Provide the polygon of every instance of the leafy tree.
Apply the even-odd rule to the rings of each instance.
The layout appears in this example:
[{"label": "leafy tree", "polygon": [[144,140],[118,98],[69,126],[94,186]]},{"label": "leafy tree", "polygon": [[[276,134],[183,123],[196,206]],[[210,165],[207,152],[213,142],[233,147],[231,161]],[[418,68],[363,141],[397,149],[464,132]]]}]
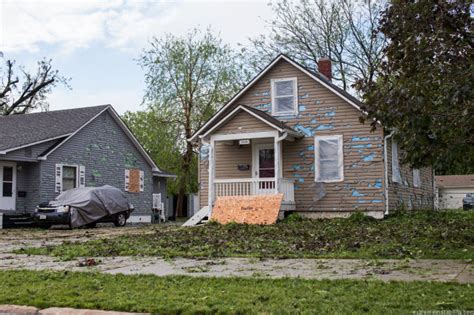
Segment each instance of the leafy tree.
[{"label": "leafy tree", "polygon": [[51,60],[43,60],[38,62],[38,66],[36,72],[32,74],[27,72],[22,67],[18,67],[21,73],[21,78],[15,74],[15,61],[10,60],[6,60],[3,66],[0,66],[0,115],[23,114],[37,108],[47,109],[46,97],[51,91],[53,87],[60,83],[64,84],[68,86],[67,79],[58,75],[58,71],[53,69],[51,64]]},{"label": "leafy tree", "polygon": [[333,66],[333,79],[345,90],[349,89],[356,79],[361,78],[371,80],[376,76],[376,71],[383,57],[384,38],[380,33],[373,36],[373,32],[377,29],[379,12],[385,7],[385,1],[317,0],[304,0],[298,3],[286,0],[271,4],[276,17],[269,23],[271,30],[270,35],[265,35],[252,39],[250,48],[244,48],[244,55],[249,57],[254,68],[258,69],[280,52],[284,53],[303,64],[309,68],[315,68],[320,58],[327,57],[331,59]]},{"label": "leafy tree", "polygon": [[[175,124],[164,124],[162,118],[155,108],[150,108],[146,110],[134,112],[127,112],[121,117],[149,154],[159,167],[174,174],[182,176],[180,167],[181,153],[180,147],[176,145],[180,140],[180,134]],[[196,172],[191,172],[190,186],[189,191],[196,191],[197,187]],[[168,193],[176,193],[178,189],[176,181],[168,181]],[[193,159],[195,165],[196,159]]]},{"label": "leafy tree", "polygon": [[472,31],[473,21],[470,15],[470,1],[435,1],[431,0],[411,1],[394,0],[382,14],[380,32],[390,41],[384,52],[388,58],[381,64],[379,77],[375,80],[360,80],[357,86],[363,93],[369,120],[375,129],[377,119],[387,128],[396,131],[395,138],[405,153],[404,161],[416,166],[432,165],[441,173],[474,173],[474,110],[473,103],[474,95],[473,36]]},{"label": "leafy tree", "polygon": [[202,32],[196,29],[181,37],[167,35],[161,38],[155,38],[150,42],[151,47],[145,51],[139,62],[146,71],[145,79],[146,89],[144,100],[150,111],[145,118],[152,121],[152,128],[162,128],[163,139],[157,139],[170,147],[163,149],[165,145],[156,146],[159,161],[170,157],[169,168],[179,174],[176,190],[178,195],[177,208],[177,216],[185,215],[183,211],[185,194],[197,190],[196,176],[197,168],[195,151],[196,147],[186,140],[209,119],[215,112],[217,108],[227,100],[242,86],[244,72],[242,66],[238,64],[235,53],[209,30]]}]

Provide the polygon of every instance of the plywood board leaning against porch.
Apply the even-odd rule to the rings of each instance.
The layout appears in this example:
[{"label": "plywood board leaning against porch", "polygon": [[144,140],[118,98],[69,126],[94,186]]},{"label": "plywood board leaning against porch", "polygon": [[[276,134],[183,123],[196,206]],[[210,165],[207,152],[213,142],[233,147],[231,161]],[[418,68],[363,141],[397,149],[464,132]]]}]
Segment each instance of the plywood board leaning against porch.
[{"label": "plywood board leaning against porch", "polygon": [[232,223],[230,222],[252,224],[272,224],[276,223],[280,209],[281,203],[283,198],[283,194],[274,194],[270,195],[240,196],[231,196],[217,197],[212,213],[211,219],[223,224]]}]

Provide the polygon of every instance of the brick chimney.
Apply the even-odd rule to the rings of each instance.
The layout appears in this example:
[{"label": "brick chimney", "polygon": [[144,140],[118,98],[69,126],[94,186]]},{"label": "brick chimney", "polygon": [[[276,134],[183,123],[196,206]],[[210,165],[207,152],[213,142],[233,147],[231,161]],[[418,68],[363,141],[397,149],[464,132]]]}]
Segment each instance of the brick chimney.
[{"label": "brick chimney", "polygon": [[318,69],[319,73],[323,75],[331,81],[332,79],[332,73],[331,60],[328,58],[320,58],[318,62]]}]

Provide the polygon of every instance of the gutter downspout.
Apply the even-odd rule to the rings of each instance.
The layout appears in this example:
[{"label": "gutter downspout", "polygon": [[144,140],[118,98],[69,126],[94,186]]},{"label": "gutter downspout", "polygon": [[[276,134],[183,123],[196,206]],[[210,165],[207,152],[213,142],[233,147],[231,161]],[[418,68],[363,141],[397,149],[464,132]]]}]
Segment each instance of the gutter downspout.
[{"label": "gutter downspout", "polygon": [[[275,184],[277,189],[277,192],[280,192],[280,182],[281,180],[280,175],[280,171],[282,175],[283,178],[282,159],[282,145],[280,144],[278,147],[279,153],[278,151],[279,158],[278,162],[280,165],[278,165],[278,174],[275,174],[276,182]],[[276,153],[277,147],[277,143],[281,143],[281,142],[288,137],[288,132],[284,132],[282,135],[275,138],[275,146],[274,144],[275,155],[276,157],[277,151]]]},{"label": "gutter downspout", "polygon": [[389,194],[388,190],[389,186],[388,175],[388,155],[387,144],[387,140],[393,136],[394,132],[392,131],[390,134],[384,137],[384,177],[385,183],[384,187],[385,193],[385,210],[384,215],[388,215],[389,213]]}]

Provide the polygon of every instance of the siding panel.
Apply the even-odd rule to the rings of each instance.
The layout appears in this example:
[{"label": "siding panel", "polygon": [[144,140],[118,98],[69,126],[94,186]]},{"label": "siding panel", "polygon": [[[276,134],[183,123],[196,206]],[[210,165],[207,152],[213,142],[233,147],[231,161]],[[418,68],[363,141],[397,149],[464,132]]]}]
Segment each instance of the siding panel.
[{"label": "siding panel", "polygon": [[46,161],[41,161],[41,185],[40,198],[42,202],[52,200],[58,195],[54,188],[54,169],[56,163],[85,165],[86,187],[108,184],[124,190],[124,177],[125,169],[135,168],[144,171],[145,175],[144,191],[137,193],[124,192],[135,208],[133,215],[140,215],[151,214],[153,186],[151,167],[137,150],[108,112],[104,112],[87,126],[51,154]]},{"label": "siding panel", "polygon": [[[385,202],[384,189],[383,136],[382,127],[372,133],[370,125],[361,124],[359,120],[360,112],[342,99],[287,62],[282,60],[276,65],[234,103],[234,107],[240,104],[251,106],[271,114],[271,94],[270,79],[297,77],[298,83],[298,115],[292,116],[276,117],[306,136],[302,139],[283,143],[283,177],[295,180],[295,194],[297,210],[307,216],[319,217],[345,216],[357,210],[379,217],[383,216]],[[344,165],[344,181],[336,183],[315,183],[314,178],[314,136],[343,135]],[[201,188],[200,195],[201,205],[207,205],[208,158],[200,160],[200,180]],[[243,150],[239,156],[232,147],[226,147],[228,153],[224,155],[219,148],[217,153],[227,160],[237,157],[236,161],[245,161]],[[421,170],[422,185],[430,182],[430,170]],[[239,132],[238,125],[229,125],[225,132]],[[426,194],[428,189],[424,186],[417,193]],[[233,163],[226,161],[223,165],[232,165]],[[225,175],[235,175],[230,169],[231,174],[225,173]],[[222,170],[217,175],[223,175]]]}]

